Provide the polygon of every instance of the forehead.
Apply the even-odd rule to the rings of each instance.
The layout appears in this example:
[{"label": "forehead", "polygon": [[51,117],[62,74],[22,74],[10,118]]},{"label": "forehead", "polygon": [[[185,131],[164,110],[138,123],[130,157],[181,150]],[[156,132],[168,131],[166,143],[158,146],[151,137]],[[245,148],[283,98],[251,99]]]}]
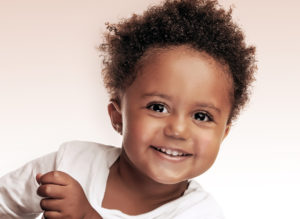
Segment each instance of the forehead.
[{"label": "forehead", "polygon": [[158,61],[167,57],[181,57],[188,56],[197,57],[201,59],[206,59],[207,62],[209,62],[216,67],[219,67],[223,71],[228,73],[228,69],[229,69],[226,63],[222,63],[214,58],[206,52],[205,51],[197,50],[191,46],[187,44],[186,45],[174,46],[161,47],[157,46],[152,47],[146,50],[145,52],[139,60],[137,64],[138,68],[142,69],[141,68],[146,66],[146,65],[151,63],[151,61]]},{"label": "forehead", "polygon": [[204,100],[213,102],[213,104],[218,105],[222,102],[230,102],[230,95],[232,88],[232,84],[226,67],[204,52],[200,52],[183,46],[164,49],[154,49],[150,51],[141,59],[140,66],[137,71],[137,77],[127,91],[132,91],[136,94],[149,93],[155,93],[160,92],[180,101],[183,99],[187,101],[195,101]]},{"label": "forehead", "polygon": [[[188,45],[182,45],[180,46],[172,46],[164,48],[158,47],[151,48],[147,50],[137,63],[136,68],[137,75],[140,76],[146,72],[150,68],[154,69],[156,68],[171,67],[166,65],[167,63],[172,65],[175,67],[179,59],[190,59],[191,63],[193,58],[195,62],[200,61],[208,66],[216,72],[220,74],[219,76],[227,80],[227,84],[232,87],[232,77],[228,65],[217,60],[205,52],[204,51],[200,52],[193,48]],[[197,70],[201,71],[201,67]]]}]

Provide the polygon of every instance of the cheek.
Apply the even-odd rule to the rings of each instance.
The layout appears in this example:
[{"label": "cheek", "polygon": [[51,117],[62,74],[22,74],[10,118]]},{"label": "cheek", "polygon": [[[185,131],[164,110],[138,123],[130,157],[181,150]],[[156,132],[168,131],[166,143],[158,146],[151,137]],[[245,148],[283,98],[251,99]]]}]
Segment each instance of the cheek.
[{"label": "cheek", "polygon": [[218,137],[213,133],[208,132],[204,132],[197,136],[195,143],[195,147],[197,147],[197,154],[206,159],[213,159],[216,157],[219,150],[220,145],[220,141]]},{"label": "cheek", "polygon": [[197,150],[196,148],[197,152],[196,166],[200,166],[198,167],[201,168],[194,171],[200,171],[195,173],[197,175],[201,174],[207,170],[212,166],[215,161],[218,154],[220,145],[218,140],[216,140],[215,136],[212,134],[206,134],[204,133],[200,135],[196,144]]},{"label": "cheek", "polygon": [[129,143],[146,143],[146,144],[151,142],[160,131],[161,130],[161,126],[159,122],[152,118],[148,116],[143,115],[141,116],[135,115],[137,116],[128,116],[128,118],[125,123],[123,141],[127,141]]}]

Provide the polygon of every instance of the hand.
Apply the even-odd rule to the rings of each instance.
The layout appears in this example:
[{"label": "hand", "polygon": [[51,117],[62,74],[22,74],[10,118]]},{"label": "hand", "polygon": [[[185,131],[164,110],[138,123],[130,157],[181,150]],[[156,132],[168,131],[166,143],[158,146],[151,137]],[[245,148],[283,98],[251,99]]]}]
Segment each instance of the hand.
[{"label": "hand", "polygon": [[43,174],[37,174],[36,179],[40,185],[36,193],[43,198],[40,203],[41,208],[44,210],[44,217],[48,219],[86,219],[84,218],[93,219],[98,219],[102,218],[92,207],[87,199],[81,186],[76,180],[67,174],[63,172],[59,171],[54,171]]}]

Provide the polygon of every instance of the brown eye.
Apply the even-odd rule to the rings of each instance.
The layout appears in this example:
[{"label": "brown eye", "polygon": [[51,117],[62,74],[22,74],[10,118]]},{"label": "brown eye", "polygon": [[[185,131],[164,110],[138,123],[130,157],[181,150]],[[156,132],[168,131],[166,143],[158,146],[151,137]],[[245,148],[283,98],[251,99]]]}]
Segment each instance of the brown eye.
[{"label": "brown eye", "polygon": [[166,108],[163,104],[154,103],[149,105],[148,104],[147,109],[149,109],[156,112],[162,113],[166,113],[168,112]]},{"label": "brown eye", "polygon": [[206,122],[212,121],[212,119],[207,113],[203,112],[198,112],[194,114],[194,118],[199,121]]}]

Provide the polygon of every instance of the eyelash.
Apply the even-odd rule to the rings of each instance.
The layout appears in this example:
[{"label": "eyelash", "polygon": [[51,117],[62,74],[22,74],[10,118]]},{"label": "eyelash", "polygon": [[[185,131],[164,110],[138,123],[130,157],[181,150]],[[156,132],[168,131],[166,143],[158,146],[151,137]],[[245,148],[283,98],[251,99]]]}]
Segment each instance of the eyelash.
[{"label": "eyelash", "polygon": [[[213,118],[209,113],[205,112],[198,112],[194,114],[194,116],[195,120],[203,122],[212,122],[213,120]],[[205,119],[204,120],[200,120],[195,118],[196,114],[201,114],[205,116]]]},{"label": "eyelash", "polygon": [[164,113],[159,111],[158,111],[154,109],[155,106],[164,107],[164,110],[165,108],[168,112],[166,105],[165,107],[165,104],[161,103],[149,103],[146,107],[146,108],[155,112],[162,113]]},{"label": "eyelash", "polygon": [[[165,104],[161,103],[150,103],[145,107],[148,109],[155,112],[160,113],[166,113],[169,111],[168,110]],[[197,112],[193,114],[194,119],[198,121],[205,122],[212,122],[213,120],[213,118],[209,113],[200,111],[201,112]],[[203,114],[204,116],[204,120],[197,119],[196,116],[197,114],[201,114],[203,119]],[[167,111],[167,112],[160,111],[158,110],[163,110],[166,109]],[[154,109],[154,107],[161,107],[158,109]]]}]

